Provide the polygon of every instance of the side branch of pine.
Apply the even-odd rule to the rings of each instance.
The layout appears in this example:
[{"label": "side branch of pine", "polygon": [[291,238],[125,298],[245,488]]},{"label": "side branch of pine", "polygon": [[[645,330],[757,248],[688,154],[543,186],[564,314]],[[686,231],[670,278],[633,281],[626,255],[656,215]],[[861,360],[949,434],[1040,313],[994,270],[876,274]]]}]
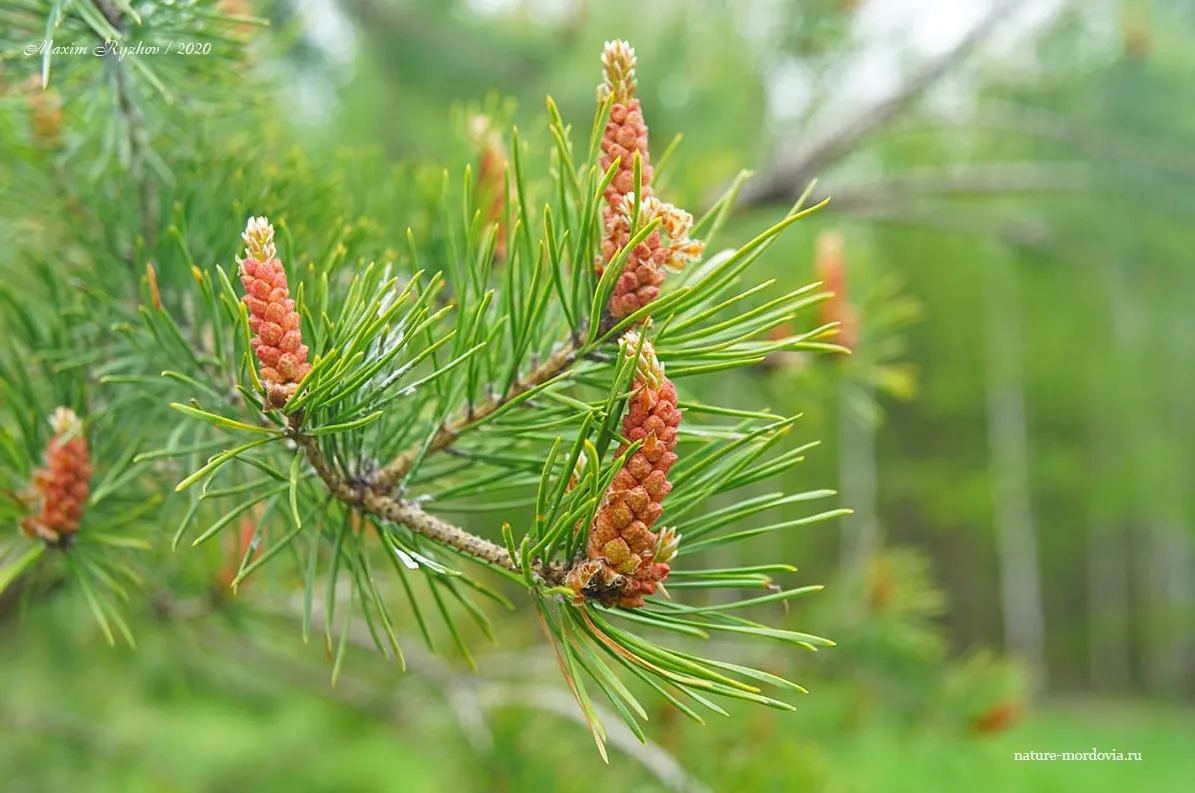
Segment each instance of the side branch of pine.
[{"label": "side branch of pine", "polygon": [[[404,526],[429,539],[455,549],[487,563],[514,572],[519,572],[520,568],[506,548],[469,532],[425,511],[412,502],[381,493],[368,484],[356,484],[349,481],[332,467],[314,438],[301,432],[301,420],[292,417],[288,434],[298,445],[331,494],[345,504],[387,521]],[[551,586],[563,583],[564,571],[561,565],[544,565],[537,563],[532,570]]]},{"label": "side branch of pine", "polygon": [[[460,435],[470,427],[488,417],[512,400],[532,389],[545,383],[566,370],[576,359],[578,347],[576,340],[571,340],[556,351],[543,363],[533,369],[526,377],[518,379],[501,395],[495,395],[480,405],[474,406],[438,430],[428,447],[427,454],[439,452],[451,446]],[[377,472],[372,478],[371,482],[374,492],[381,494],[389,493],[405,477],[420,454],[421,445],[405,451]]]}]

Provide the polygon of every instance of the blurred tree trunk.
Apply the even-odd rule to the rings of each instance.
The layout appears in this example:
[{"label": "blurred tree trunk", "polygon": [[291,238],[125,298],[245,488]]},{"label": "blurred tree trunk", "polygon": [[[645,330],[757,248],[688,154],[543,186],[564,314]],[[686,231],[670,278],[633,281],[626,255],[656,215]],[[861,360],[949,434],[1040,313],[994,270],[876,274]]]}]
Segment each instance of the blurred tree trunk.
[{"label": "blurred tree trunk", "polygon": [[1122,690],[1127,684],[1131,675],[1129,623],[1129,580],[1128,569],[1129,547],[1125,533],[1118,527],[1096,525],[1091,535],[1088,553],[1088,584],[1090,672],[1093,687],[1100,691]]},{"label": "blurred tree trunk", "polygon": [[1092,380],[1092,397],[1089,401],[1090,418],[1089,441],[1091,445],[1091,479],[1088,487],[1090,528],[1087,555],[1088,592],[1089,672],[1093,688],[1099,691],[1123,690],[1130,680],[1129,547],[1126,534],[1116,518],[1111,500],[1113,491],[1109,477],[1114,461],[1122,458],[1116,453],[1113,435],[1116,424],[1111,420],[1114,410],[1107,396],[1107,375],[1101,371]]},{"label": "blurred tree trunk", "polygon": [[1176,288],[1164,329],[1167,361],[1165,408],[1154,426],[1160,434],[1159,447],[1171,453],[1159,462],[1165,469],[1162,498],[1155,499],[1160,511],[1159,519],[1150,534],[1152,630],[1147,671],[1151,687],[1157,691],[1176,695],[1184,690],[1187,671],[1195,667],[1193,653],[1192,604],[1195,599],[1195,561],[1186,523],[1188,508],[1184,484],[1189,470],[1185,464],[1191,440],[1190,384],[1187,380],[1190,369],[1189,347],[1193,331],[1184,302],[1189,291]]},{"label": "blurred tree trunk", "polygon": [[1173,447],[1177,453],[1171,465],[1171,530],[1177,544],[1170,556],[1170,593],[1176,608],[1175,621],[1171,628],[1175,643],[1170,664],[1176,689],[1179,693],[1188,692],[1195,683],[1195,543],[1192,536],[1191,502],[1187,490],[1190,480],[1191,449],[1195,441],[1195,418],[1190,406],[1190,396],[1195,386],[1190,375],[1195,368],[1195,326],[1187,304],[1195,281],[1188,275],[1185,288],[1176,289],[1172,296],[1174,303],[1171,313],[1170,422],[1174,432]]},{"label": "blurred tree trunk", "polygon": [[[1158,317],[1147,308],[1151,305],[1138,279],[1131,278],[1123,260],[1110,262],[1107,273],[1116,380],[1113,390],[1120,410],[1109,412],[1108,419],[1115,419],[1127,445],[1123,455],[1131,499],[1133,517],[1139,540],[1134,554],[1124,554],[1135,563],[1134,585],[1139,612],[1139,654],[1145,686],[1159,694],[1180,691],[1185,670],[1184,647],[1186,639],[1181,630],[1190,584],[1190,549],[1184,531],[1183,467],[1170,450],[1182,448],[1182,425],[1186,420],[1185,389],[1181,364],[1183,310],[1171,320],[1169,310],[1162,315],[1162,327],[1150,326]],[[1161,351],[1162,360],[1149,358],[1154,351]]]},{"label": "blurred tree trunk", "polygon": [[1044,651],[1044,620],[1037,543],[1030,493],[1017,277],[1012,264],[999,254],[986,264],[987,372],[986,376],[988,432],[996,527],[998,536],[1001,601],[1006,645],[1009,651],[1027,665],[1033,693],[1043,690],[1048,679]]}]

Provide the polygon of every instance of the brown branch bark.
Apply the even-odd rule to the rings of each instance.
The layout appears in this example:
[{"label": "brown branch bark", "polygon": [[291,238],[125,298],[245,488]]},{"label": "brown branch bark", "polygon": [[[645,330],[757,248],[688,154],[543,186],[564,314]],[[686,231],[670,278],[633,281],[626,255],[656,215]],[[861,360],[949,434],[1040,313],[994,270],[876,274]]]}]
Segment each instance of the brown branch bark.
[{"label": "brown branch bark", "polygon": [[[469,532],[425,511],[413,502],[380,492],[369,482],[355,483],[348,480],[330,464],[315,439],[302,433],[300,419],[293,418],[288,433],[305,453],[307,459],[332,495],[342,502],[363,512],[393,523],[405,526],[415,532],[441,544],[455,549],[494,566],[513,572],[522,571],[506,548]],[[560,563],[537,563],[533,571],[551,586],[563,584],[565,569]]]},{"label": "brown branch bark", "polygon": [[[428,454],[442,451],[452,445],[460,435],[472,426],[488,417],[512,400],[562,373],[576,359],[577,347],[576,342],[569,342],[556,351],[548,360],[534,369],[525,378],[519,379],[503,394],[495,396],[478,406],[473,407],[439,429],[428,448]],[[376,473],[371,480],[374,491],[381,494],[389,493],[405,477],[420,454],[422,444],[405,451]]]}]

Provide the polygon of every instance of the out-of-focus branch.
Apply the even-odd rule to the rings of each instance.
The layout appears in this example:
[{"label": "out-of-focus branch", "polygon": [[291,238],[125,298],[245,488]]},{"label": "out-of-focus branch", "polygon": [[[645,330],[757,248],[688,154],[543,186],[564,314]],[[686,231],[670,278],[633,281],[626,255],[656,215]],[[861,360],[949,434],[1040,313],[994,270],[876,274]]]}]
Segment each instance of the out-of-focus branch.
[{"label": "out-of-focus branch", "polygon": [[16,558],[22,556],[23,542],[13,546],[0,550],[0,577],[6,578],[6,583],[0,590],[0,629],[11,620],[15,620],[29,601],[49,599],[64,587],[65,579],[60,573],[48,569],[44,563],[46,558],[44,553],[32,560],[31,564],[23,564]]},{"label": "out-of-focus branch", "polygon": [[[442,451],[451,446],[459,436],[473,425],[493,414],[514,399],[535,387],[543,384],[563,373],[577,358],[577,341],[573,339],[557,348],[548,360],[537,366],[525,376],[516,380],[505,393],[492,396],[482,404],[469,406],[468,411],[440,427],[424,453],[430,454]],[[415,446],[402,453],[375,474],[371,483],[374,490],[381,494],[390,493],[409,471],[420,454],[422,446]]]},{"label": "out-of-focus branch", "polygon": [[383,0],[341,0],[339,5],[358,27],[372,34],[373,42],[385,42],[387,50],[383,56],[393,58],[395,53],[415,47],[422,51],[440,54],[453,68],[486,75],[499,84],[524,82],[542,72],[544,65],[541,57],[506,46],[480,30],[473,30],[457,21],[453,24],[404,10],[400,4]]},{"label": "out-of-focus branch", "polygon": [[779,202],[791,203],[800,195],[810,181],[819,176],[831,165],[856,149],[860,142],[900,114],[930,86],[948,73],[990,35],[999,24],[1024,4],[1026,0],[1007,0],[999,3],[965,36],[951,49],[923,65],[892,95],[868,107],[782,159],[759,178],[745,185],[738,202],[739,208]]},{"label": "out-of-focus branch", "polygon": [[[117,109],[124,124],[130,153],[130,172],[137,185],[142,235],[147,248],[152,248],[156,236],[159,217],[158,202],[158,190],[149,167],[149,141],[144,117],[134,102],[128,69],[132,69],[113,53],[109,53],[105,56],[107,67],[113,72]],[[94,0],[95,5],[115,29],[124,33],[128,27],[122,10],[109,0]]]},{"label": "out-of-focus branch", "polygon": [[[606,740],[640,764],[668,788],[679,793],[706,793],[709,789],[686,772],[677,760],[660,746],[650,741],[642,743],[614,715],[595,705],[598,717],[606,726]],[[478,700],[485,708],[504,707],[530,707],[568,719],[584,727],[588,726],[575,701],[567,693],[555,689],[501,684],[487,684],[478,691]]]},{"label": "out-of-focus branch", "polygon": [[1042,223],[1026,218],[991,221],[952,211],[948,208],[931,206],[919,208],[896,206],[861,208],[854,216],[882,223],[928,229],[944,233],[961,234],[997,240],[1014,247],[1029,248],[1042,248],[1050,243],[1049,229]]},{"label": "out-of-focus branch", "polygon": [[970,127],[1055,141],[1066,145],[1070,150],[1130,164],[1145,164],[1171,173],[1195,178],[1195,158],[1176,150],[1160,147],[1154,142],[1133,140],[1096,131],[1064,117],[1039,109],[1013,105],[1002,105],[983,109],[967,118],[967,123]]},{"label": "out-of-focus branch", "polygon": [[[408,671],[435,682],[475,748],[487,748],[491,742],[486,721],[489,711],[504,707],[530,708],[562,717],[588,728],[588,723],[574,700],[566,692],[539,684],[501,681],[457,673],[443,660],[422,649],[413,641],[404,644],[403,656]],[[643,743],[613,714],[594,704],[599,719],[606,725],[607,741],[637,762],[667,788],[678,793],[708,793],[708,788],[689,774],[673,756],[660,746],[650,741]],[[292,620],[301,618],[304,603],[301,599],[279,606],[261,605],[264,612]],[[348,640],[355,645],[372,650],[377,648],[365,625],[356,623],[349,626]],[[386,707],[371,689],[370,701],[374,712],[384,712]],[[323,619],[321,609],[315,606],[311,618],[315,623]],[[338,680],[337,691],[344,685]]]},{"label": "out-of-focus branch", "polygon": [[944,167],[932,167],[903,170],[879,180],[834,186],[822,196],[813,196],[818,202],[834,194],[827,211],[856,213],[893,206],[905,206],[920,199],[950,197],[976,197],[1034,192],[1069,192],[1088,187],[1091,181],[1089,168],[1081,164],[1067,163],[983,163]]}]

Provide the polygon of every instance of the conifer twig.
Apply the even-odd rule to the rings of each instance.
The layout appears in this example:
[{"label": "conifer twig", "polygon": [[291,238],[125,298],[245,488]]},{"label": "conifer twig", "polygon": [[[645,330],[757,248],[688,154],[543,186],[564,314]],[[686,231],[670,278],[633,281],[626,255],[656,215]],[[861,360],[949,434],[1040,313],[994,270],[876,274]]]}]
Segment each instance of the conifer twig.
[{"label": "conifer twig", "polygon": [[[411,642],[403,652],[407,668],[437,686],[446,699],[462,698],[461,706],[468,712],[457,712],[462,729],[469,729],[473,724],[484,729],[485,720],[492,710],[514,707],[551,714],[586,727],[584,716],[567,693],[547,686],[523,683],[516,684],[497,679],[458,675],[449,664]],[[649,739],[640,739],[605,708],[594,705],[604,723],[608,723],[607,739],[667,788],[678,793],[708,793],[708,788],[686,770],[680,761],[659,744]],[[302,604],[293,600],[284,606],[253,604],[261,612],[293,620],[302,618]],[[364,626],[352,625],[347,633],[348,641],[367,650],[375,645]],[[242,648],[273,660],[288,661],[242,642]],[[365,696],[350,704],[359,707],[361,702],[377,704],[377,697]],[[323,613],[317,606],[313,619],[323,619]],[[327,693],[327,689],[319,684],[319,690]]]},{"label": "conifer twig", "polygon": [[[142,234],[147,248],[153,248],[158,225],[158,199],[157,188],[148,169],[148,145],[146,141],[142,115],[133,102],[128,75],[123,64],[118,60],[113,68],[118,110],[126,126],[131,162],[131,172],[137,182],[138,196]],[[114,28],[123,34],[127,27],[122,10],[107,0],[95,0],[95,5]]]},{"label": "conifer twig", "polygon": [[[535,368],[524,378],[516,380],[504,394],[494,396],[480,405],[471,407],[452,421],[442,426],[436,433],[427,450],[428,454],[442,451],[452,445],[464,430],[488,417],[512,400],[562,373],[576,359],[578,350],[576,341],[568,341],[544,362]],[[405,477],[420,454],[422,444],[406,450],[372,476],[371,484],[375,492],[382,494],[389,493]]]},{"label": "conifer twig", "polygon": [[[332,495],[344,503],[381,519],[405,526],[431,540],[455,549],[492,565],[515,573],[521,569],[507,549],[426,512],[413,502],[381,493],[371,485],[352,483],[333,468],[313,438],[301,432],[301,419],[296,415],[291,418],[289,435],[303,450],[308,460]],[[561,585],[564,578],[563,566],[558,563],[545,565],[537,562],[532,571],[552,585]]]}]

